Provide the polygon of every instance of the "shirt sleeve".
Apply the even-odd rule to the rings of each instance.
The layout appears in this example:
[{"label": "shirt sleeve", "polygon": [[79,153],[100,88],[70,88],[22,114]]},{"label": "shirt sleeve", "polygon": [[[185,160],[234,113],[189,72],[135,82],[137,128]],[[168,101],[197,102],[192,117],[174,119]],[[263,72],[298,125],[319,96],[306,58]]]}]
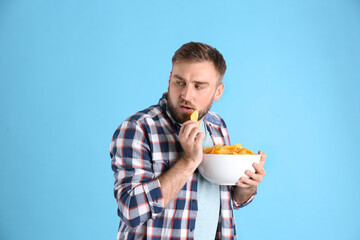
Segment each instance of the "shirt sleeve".
[{"label": "shirt sleeve", "polygon": [[232,197],[233,209],[237,210],[241,208],[246,206],[251,203],[257,193],[257,192],[256,190],[254,194],[253,192],[253,195],[244,203],[240,203],[242,204],[237,203],[237,202],[234,197],[234,194],[233,194],[235,186],[231,188],[233,189],[231,190],[232,194],[231,193]]},{"label": "shirt sleeve", "polygon": [[130,227],[137,227],[151,218],[154,219],[164,208],[164,201],[161,189],[160,181],[155,177],[153,172],[151,154],[148,139],[143,129],[138,121],[124,121],[121,125],[115,132],[112,139],[110,149],[111,162],[115,180],[114,189],[114,194],[118,207],[118,214],[123,221]]}]

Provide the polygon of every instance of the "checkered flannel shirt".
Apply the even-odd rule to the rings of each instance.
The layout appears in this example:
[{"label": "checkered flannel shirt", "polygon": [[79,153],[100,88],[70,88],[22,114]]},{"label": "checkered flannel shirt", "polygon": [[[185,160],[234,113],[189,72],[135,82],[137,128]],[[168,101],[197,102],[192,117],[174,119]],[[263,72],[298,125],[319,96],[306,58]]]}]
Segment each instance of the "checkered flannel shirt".
[{"label": "checkered flannel shirt", "polygon": [[[180,124],[176,123],[167,109],[167,93],[165,93],[157,104],[137,113],[126,119],[114,133],[110,149],[111,161],[115,179],[114,192],[118,207],[118,213],[120,220],[117,239],[146,239],[150,240],[167,239],[175,239],[188,240],[194,238],[194,229],[196,225],[197,205],[197,187],[198,171],[195,171],[174,199],[165,207],[160,183],[158,177],[175,163],[181,156],[183,150],[178,139]],[[240,205],[235,202],[232,196],[234,186],[219,186],[220,190],[221,202],[217,231],[215,239],[230,240],[236,239],[236,229],[233,209],[239,209],[252,201],[254,195],[245,203]],[[217,114],[210,112],[205,116],[204,120],[213,140],[214,144],[231,144],[225,123]]]}]

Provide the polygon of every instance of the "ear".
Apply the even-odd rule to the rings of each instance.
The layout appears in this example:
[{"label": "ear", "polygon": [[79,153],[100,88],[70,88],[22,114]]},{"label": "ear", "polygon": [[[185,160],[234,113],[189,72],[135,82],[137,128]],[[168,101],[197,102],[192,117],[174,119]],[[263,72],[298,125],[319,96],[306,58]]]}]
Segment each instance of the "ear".
[{"label": "ear", "polygon": [[215,101],[217,102],[220,98],[222,95],[224,88],[224,83],[222,83],[217,87],[214,97],[214,101]]}]

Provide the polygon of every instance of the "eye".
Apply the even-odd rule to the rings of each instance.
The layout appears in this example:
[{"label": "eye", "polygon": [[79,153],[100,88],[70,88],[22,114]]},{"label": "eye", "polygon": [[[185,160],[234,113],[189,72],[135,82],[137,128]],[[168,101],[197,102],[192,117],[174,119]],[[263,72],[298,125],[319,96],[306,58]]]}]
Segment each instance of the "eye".
[{"label": "eye", "polygon": [[183,86],[184,84],[184,82],[180,81],[176,81],[176,84],[180,86]]},{"label": "eye", "polygon": [[199,85],[195,85],[195,88],[199,90],[203,89],[203,86]]}]

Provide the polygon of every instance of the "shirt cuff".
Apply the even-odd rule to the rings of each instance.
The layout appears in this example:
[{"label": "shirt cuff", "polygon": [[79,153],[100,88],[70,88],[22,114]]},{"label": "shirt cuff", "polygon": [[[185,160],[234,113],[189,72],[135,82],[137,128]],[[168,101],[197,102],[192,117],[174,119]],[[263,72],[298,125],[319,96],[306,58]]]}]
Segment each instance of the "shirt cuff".
[{"label": "shirt cuff", "polygon": [[150,207],[151,215],[150,217],[153,219],[164,210],[164,201],[162,192],[160,182],[157,178],[153,180],[143,184],[143,188],[148,201]]},{"label": "shirt cuff", "polygon": [[[235,199],[234,194],[232,194],[233,209],[235,209],[236,210],[246,206],[250,203],[251,203],[257,193],[257,189],[252,195],[245,203],[241,203],[239,204]],[[235,187],[234,187],[232,191],[233,192]]]}]

